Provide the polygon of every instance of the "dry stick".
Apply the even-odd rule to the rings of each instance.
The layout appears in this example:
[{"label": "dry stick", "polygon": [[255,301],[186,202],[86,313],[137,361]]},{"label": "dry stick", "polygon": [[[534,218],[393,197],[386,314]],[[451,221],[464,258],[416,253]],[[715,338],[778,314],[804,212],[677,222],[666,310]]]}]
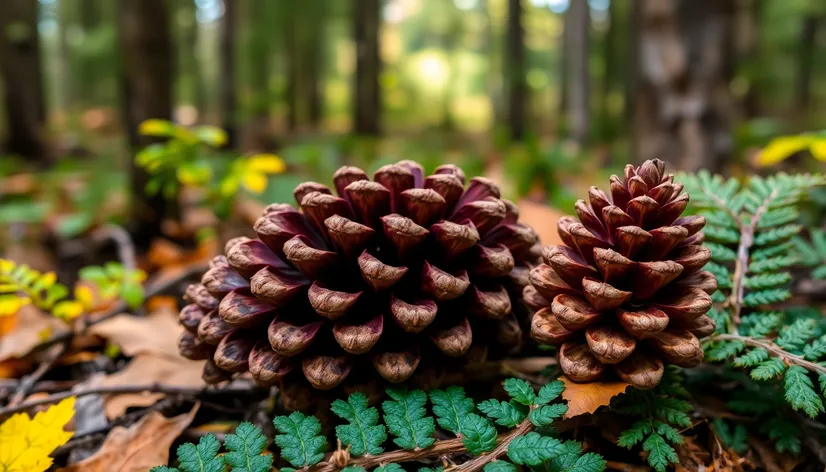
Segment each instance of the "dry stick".
[{"label": "dry stick", "polygon": [[724,341],[738,341],[750,346],[762,348],[777,357],[781,358],[785,363],[799,366],[821,374],[826,375],[826,367],[807,360],[801,356],[790,353],[771,342],[767,340],[761,340],[734,334],[721,334],[717,335],[713,335],[703,339],[703,342]]},{"label": "dry stick", "polygon": [[[749,260],[749,252],[754,242],[754,237],[757,226],[760,220],[767,210],[770,204],[778,196],[778,190],[774,189],[769,195],[761,204],[761,206],[757,209],[748,225],[744,225],[741,220],[737,219],[740,230],[740,238],[732,283],[732,290],[726,303],[732,310],[732,319],[737,327],[740,323],[740,315],[743,302],[745,287],[745,276],[748,268]],[[734,213],[729,210],[730,214],[734,216]]]},{"label": "dry stick", "polygon": [[95,242],[99,243],[108,239],[113,241],[117,247],[118,257],[126,269],[134,269],[137,267],[136,258],[136,251],[131,237],[127,231],[121,226],[114,224],[104,224],[92,232],[91,237]]},{"label": "dry stick", "polygon": [[[461,437],[437,442],[427,448],[412,450],[395,450],[373,456],[367,455],[348,461],[347,466],[360,466],[366,469],[384,464],[416,461],[421,459],[466,452],[466,448],[463,443]],[[458,466],[450,470],[461,471],[472,471],[481,470],[488,463],[502,456],[513,439],[522,434],[529,432],[534,427],[528,418],[513,430],[499,435],[497,439],[497,445],[495,449]],[[314,472],[335,472],[342,468],[330,462],[323,462],[310,469]]]},{"label": "dry stick", "polygon": [[199,396],[206,394],[239,394],[251,392],[259,388],[251,383],[242,383],[236,387],[231,384],[224,388],[218,389],[211,387],[184,387],[153,383],[155,384],[133,385],[92,386],[71,391],[60,392],[41,398],[34,399],[17,405],[0,408],[0,418],[41,405],[56,403],[70,397],[79,397],[97,394],[118,394],[152,392],[173,395]]},{"label": "dry stick", "polygon": [[66,351],[68,347],[69,342],[63,342],[62,344],[51,347],[46,360],[41,363],[36,370],[22,379],[19,384],[15,393],[9,403],[9,406],[14,406],[20,404],[31,391],[34,386],[39,379],[48,372],[55,363]]}]

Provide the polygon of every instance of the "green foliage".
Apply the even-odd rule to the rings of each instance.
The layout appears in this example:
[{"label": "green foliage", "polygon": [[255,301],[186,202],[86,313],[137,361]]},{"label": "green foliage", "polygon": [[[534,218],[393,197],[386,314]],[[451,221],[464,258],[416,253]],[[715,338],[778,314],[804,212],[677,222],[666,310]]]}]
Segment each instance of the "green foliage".
[{"label": "green foliage", "polygon": [[512,402],[508,402],[492,399],[481,402],[478,406],[481,411],[496,422],[496,424],[507,427],[513,427],[519,424],[526,418],[528,411],[523,405]]},{"label": "green foliage", "polygon": [[14,315],[24,305],[31,304],[40,309],[49,312],[54,316],[66,320],[70,320],[78,316],[84,311],[84,307],[78,302],[68,298],[69,290],[66,286],[57,282],[57,278],[55,272],[42,273],[24,264],[18,264],[13,261],[0,258],[0,317]]},{"label": "green foliage", "polygon": [[434,390],[430,392],[430,399],[433,405],[433,411],[436,416],[438,425],[442,428],[457,435],[462,433],[461,425],[463,417],[474,411],[475,405],[472,399],[466,398],[464,388],[456,386],[451,386],[444,390]]},{"label": "green foliage", "polygon": [[[461,438],[464,448],[459,455],[484,456],[504,443],[511,462],[498,458],[485,465],[484,471],[518,471],[514,464],[527,465],[544,472],[599,472],[605,469],[605,461],[595,453],[582,453],[581,443],[547,436],[542,433],[567,411],[567,404],[558,402],[565,385],[560,381],[554,381],[542,387],[538,393],[527,382],[509,379],[504,383],[513,403],[501,402],[524,411],[521,421],[507,428],[519,427],[524,434],[500,433],[490,419],[478,414],[473,400],[466,397],[464,389],[454,386],[432,391],[430,395],[439,426]],[[346,422],[335,427],[336,437],[354,457],[372,457],[377,466],[373,471],[402,471],[401,465],[382,460],[388,431],[395,437],[393,442],[403,450],[417,451],[411,454],[420,455],[437,443],[434,437],[436,423],[426,410],[428,396],[420,390],[409,390],[404,387],[393,387],[386,390],[389,399],[382,403],[385,424],[379,424],[379,410],[369,406],[366,395],[358,392],[351,394],[346,400],[335,400],[330,407],[333,413]],[[224,445],[227,451],[223,456],[219,454],[221,445],[212,433],[204,436],[198,445],[186,443],[178,449],[179,469],[162,466],[154,468],[152,472],[224,472],[228,466],[232,472],[263,472],[271,470],[275,457],[266,451],[267,440],[261,430],[250,423],[241,423],[232,434],[228,434]],[[280,457],[293,466],[280,468],[285,472],[326,467],[327,463],[322,463],[327,444],[318,419],[296,412],[286,416],[276,416],[273,421],[276,431],[274,442],[279,449]],[[348,465],[341,470],[352,472],[367,472],[364,466]],[[422,468],[418,472],[443,472],[443,467]],[[400,450],[387,452],[398,457]],[[487,400],[481,404],[493,404]],[[530,422],[526,420],[530,411]]]},{"label": "green foliage", "polygon": [[367,397],[363,393],[357,392],[350,395],[347,402],[340,400],[333,401],[331,408],[334,414],[350,423],[346,425],[340,425],[336,427],[336,435],[344,445],[350,446],[350,453],[355,456],[360,456],[366,453],[373,455],[383,452],[382,444],[387,438],[385,425],[378,425],[379,416],[377,408],[368,407]]},{"label": "green foliage", "polygon": [[128,269],[118,262],[109,262],[102,266],[89,266],[82,268],[79,272],[80,279],[90,283],[96,287],[101,298],[105,299],[122,298],[130,308],[136,308],[144,303],[144,292],[142,283],[146,278],[146,273],[139,269]]},{"label": "green foliage", "polygon": [[281,456],[295,467],[304,467],[316,464],[323,458],[323,450],[326,445],[326,439],[321,434],[321,425],[315,417],[308,417],[299,412],[295,412],[287,416],[278,416],[272,421],[278,433],[274,438],[275,444],[281,448]]},{"label": "green foliage", "polygon": [[733,450],[739,454],[745,454],[748,448],[748,433],[746,427],[741,424],[736,424],[732,427],[725,421],[719,418],[715,418],[711,424],[717,436],[725,447]]},{"label": "green foliage", "polygon": [[617,445],[629,449],[641,446],[643,450],[648,452],[647,463],[658,472],[665,471],[669,464],[676,464],[680,461],[673,447],[685,441],[677,428],[688,428],[691,424],[689,414],[693,409],[692,405],[682,398],[687,395],[683,386],[684,379],[677,369],[670,367],[665,372],[660,385],[649,391],[633,391],[615,400],[615,408],[621,413],[637,418],[630,428],[620,434]]},{"label": "green foliage", "polygon": [[793,252],[801,263],[810,270],[810,278],[821,280],[826,280],[826,231],[818,228],[809,230],[809,241],[801,237],[795,237],[791,242],[793,246]]},{"label": "green foliage", "polygon": [[408,391],[406,387],[396,387],[387,390],[388,395],[393,399],[382,402],[382,408],[384,412],[384,419],[390,433],[397,437],[392,441],[401,448],[410,450],[428,447],[436,441],[432,436],[435,430],[434,418],[426,416],[427,395],[420,390]]}]

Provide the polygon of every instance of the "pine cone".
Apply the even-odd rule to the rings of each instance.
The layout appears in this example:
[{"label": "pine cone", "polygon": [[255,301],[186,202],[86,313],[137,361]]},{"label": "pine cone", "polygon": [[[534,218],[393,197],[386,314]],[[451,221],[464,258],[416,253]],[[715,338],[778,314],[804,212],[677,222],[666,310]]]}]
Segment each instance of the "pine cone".
[{"label": "pine cone", "polygon": [[705,220],[702,216],[680,217],[690,198],[674,180],[672,174],[664,175],[664,163],[657,159],[647,161],[637,168],[626,166],[624,180],[612,175],[610,182],[611,199],[595,186],[589,190],[589,204],[580,199],[574,207],[579,219],[564,217],[558,222],[558,231],[564,245],[543,248],[544,263],[530,270],[530,283],[523,295],[527,304],[537,310],[531,323],[531,336],[541,343],[559,345],[559,364],[566,376],[577,383],[597,380],[610,368],[623,380],[640,389],[652,388],[660,382],[666,363],[690,368],[702,362],[703,354],[698,338],[713,333],[716,324],[705,314],[711,307],[711,295],[717,287],[713,274],[700,269],[710,260],[710,251],[702,245]]},{"label": "pine cone", "polygon": [[425,356],[440,362],[467,354],[472,344],[485,350],[504,344],[511,346],[521,343],[521,331],[513,313],[512,293],[517,298],[526,284],[530,262],[538,261],[540,249],[535,231],[519,223],[517,206],[500,198],[499,188],[487,178],[473,178],[465,190],[462,170],[447,164],[425,179],[421,165],[406,161],[379,169],[371,182],[363,170],[351,166],[338,169],[333,179],[339,197],[321,184],[307,181],[293,191],[301,211],[284,204],[271,205],[253,227],[259,239],[237,238],[226,243],[225,254],[214,259],[201,284],[190,286],[185,296],[191,304],[183,308],[179,318],[188,331],[179,343],[182,355],[194,359],[211,358],[203,374],[207,382],[223,381],[232,373],[249,371],[260,384],[273,385],[298,366],[312,386],[323,391],[338,386],[359,363],[370,363],[387,382],[402,382],[412,375]]}]

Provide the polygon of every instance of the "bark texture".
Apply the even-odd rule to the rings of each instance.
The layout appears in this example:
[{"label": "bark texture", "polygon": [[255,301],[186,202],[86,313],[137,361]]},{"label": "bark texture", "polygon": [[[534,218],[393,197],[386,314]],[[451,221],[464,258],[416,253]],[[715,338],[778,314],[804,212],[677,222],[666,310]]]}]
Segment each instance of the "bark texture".
[{"label": "bark texture", "polygon": [[731,122],[734,111],[734,101],[729,88],[731,76],[731,28],[735,2],[731,0],[640,0],[637,12],[639,16],[637,79],[635,83],[634,124],[634,152],[639,161],[659,157],[678,162],[681,168],[692,172],[701,168],[716,170],[732,150]]},{"label": "bark texture", "polygon": [[6,152],[46,162],[45,148],[40,131],[46,118],[40,62],[40,51],[37,28],[37,2],[33,0],[2,0],[0,4],[0,69],[2,73],[5,108],[5,119],[8,136],[6,143]]},{"label": "bark texture", "polygon": [[522,21],[522,7],[521,0],[508,0],[508,23],[506,54],[505,58],[507,85],[509,127],[511,139],[518,140],[525,135],[525,106],[527,91],[527,87],[525,75],[526,63],[526,57],[524,41],[524,29]]},{"label": "bark texture", "polygon": [[569,62],[567,70],[570,75],[567,83],[568,105],[568,118],[571,137],[580,145],[585,143],[589,134],[590,119],[589,52],[589,35],[590,23],[589,8],[587,0],[571,0],[566,16],[566,24],[567,45],[569,49],[567,56]]},{"label": "bark texture", "polygon": [[354,103],[354,118],[353,122],[355,134],[377,136],[380,132],[379,121],[381,103],[378,79],[381,70],[379,43],[380,15],[380,0],[354,0],[353,4],[354,24],[354,37],[356,45],[356,63]]},{"label": "bark texture", "polygon": [[[126,128],[130,146],[135,150],[149,143],[148,139],[139,135],[137,131],[141,122],[149,118],[172,119],[172,94],[173,52],[166,0],[120,0],[119,5],[119,30],[122,53],[122,94],[123,123]],[[161,224],[169,207],[162,197],[147,197],[144,191],[148,177],[143,169],[133,165],[131,172],[132,193],[134,197],[131,221],[133,234],[137,244],[148,245],[152,237],[160,234]]]}]

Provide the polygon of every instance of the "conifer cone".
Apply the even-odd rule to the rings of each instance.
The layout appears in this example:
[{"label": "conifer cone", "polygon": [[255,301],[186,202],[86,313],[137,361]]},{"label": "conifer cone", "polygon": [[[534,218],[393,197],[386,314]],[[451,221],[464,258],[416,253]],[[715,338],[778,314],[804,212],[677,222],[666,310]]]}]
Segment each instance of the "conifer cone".
[{"label": "conifer cone", "polygon": [[690,367],[702,362],[703,354],[698,338],[713,333],[714,321],[706,315],[711,306],[711,294],[716,288],[716,277],[701,268],[710,260],[710,251],[702,245],[705,220],[702,216],[681,216],[690,198],[671,174],[665,175],[663,161],[647,160],[640,167],[626,166],[624,180],[614,175],[610,179],[610,198],[595,186],[589,190],[589,204],[580,199],[574,207],[578,218],[562,217],[558,224],[558,231],[564,245],[543,248],[543,263],[530,271],[531,286],[526,287],[523,295],[527,304],[536,310],[531,325],[531,336],[540,343],[559,345],[559,364],[566,376],[575,382],[590,382],[612,370],[623,380],[640,389],[652,388],[660,382],[666,364]]},{"label": "conifer cone", "polygon": [[425,357],[437,364],[447,359],[510,348],[522,342],[521,331],[512,310],[527,281],[526,274],[542,252],[535,231],[518,222],[517,206],[500,198],[499,188],[491,181],[477,176],[466,185],[463,171],[454,165],[442,166],[426,178],[420,164],[405,161],[379,169],[371,181],[362,169],[344,166],[334,174],[335,193],[325,186],[311,181],[298,186],[293,193],[300,209],[284,204],[271,204],[254,226],[258,239],[240,237],[227,242],[224,256],[215,257],[200,284],[190,285],[185,296],[190,303],[179,314],[187,332],[180,340],[180,353],[190,359],[209,359],[204,371],[206,382],[219,382],[246,370],[261,384],[274,385],[292,371],[301,372],[313,387],[326,391],[341,383],[352,371],[371,365],[388,382],[408,380]]}]

